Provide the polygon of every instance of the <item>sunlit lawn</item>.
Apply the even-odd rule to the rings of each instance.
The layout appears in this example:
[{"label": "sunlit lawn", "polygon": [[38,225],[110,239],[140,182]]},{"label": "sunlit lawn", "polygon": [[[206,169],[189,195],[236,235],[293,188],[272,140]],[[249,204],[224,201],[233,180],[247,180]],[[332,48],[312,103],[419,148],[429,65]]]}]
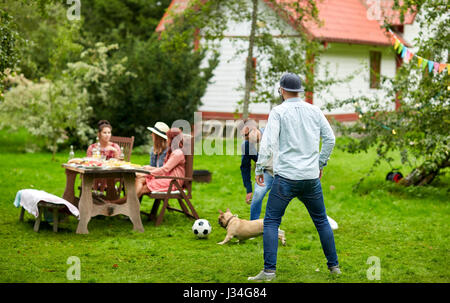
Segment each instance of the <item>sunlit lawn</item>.
[{"label": "sunlit lawn", "polygon": [[[224,238],[226,232],[217,224],[218,210],[229,208],[241,218],[249,218],[250,208],[244,201],[245,193],[239,169],[240,156],[212,155],[196,155],[194,162],[194,169],[206,169],[212,172],[212,183],[194,183],[192,201],[201,218],[209,220],[213,227],[211,236],[205,240],[197,240],[191,231],[192,221],[178,212],[167,212],[162,225],[158,227],[142,216],[145,233],[132,232],[132,223],[124,217],[97,217],[91,220],[88,235],[75,235],[77,220],[73,217],[55,234],[48,223],[43,223],[38,234],[33,231],[33,217],[26,212],[24,222],[18,222],[19,210],[12,205],[17,190],[28,188],[40,189],[62,197],[65,185],[65,175],[61,164],[67,160],[67,151],[58,152],[56,161],[51,161],[51,154],[46,152],[23,153],[25,142],[31,138],[23,134],[8,134],[2,130],[0,134],[0,282],[67,282],[68,257],[77,256],[81,262],[81,282],[231,282],[246,283],[248,276],[256,274],[263,267],[263,246],[262,237],[239,244],[235,240],[224,246],[215,244]],[[362,185],[358,191],[352,192],[352,186],[369,170],[376,153],[353,155],[345,153],[336,148],[326,169],[322,181],[327,212],[340,226],[335,232],[336,247],[343,274],[338,277],[330,277],[316,230],[303,204],[293,199],[286,212],[281,227],[286,231],[287,245],[279,248],[277,282],[450,282],[448,262],[449,250],[449,221],[450,217],[449,196],[450,180],[448,172],[430,186],[418,188],[403,188],[383,180],[390,168],[382,164]],[[369,280],[367,274],[371,265],[366,262],[371,255],[379,258],[381,269],[380,280]],[[148,155],[133,154],[132,163],[148,164]],[[141,207],[147,211],[152,207],[152,201],[145,196]],[[84,156],[84,151],[76,150],[76,156]],[[409,168],[403,168],[405,174]]]}]

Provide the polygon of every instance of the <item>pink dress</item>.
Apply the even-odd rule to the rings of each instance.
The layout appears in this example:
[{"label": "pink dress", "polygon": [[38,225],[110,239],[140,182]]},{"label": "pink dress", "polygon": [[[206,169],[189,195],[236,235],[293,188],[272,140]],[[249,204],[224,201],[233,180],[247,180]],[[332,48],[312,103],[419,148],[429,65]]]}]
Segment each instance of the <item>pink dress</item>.
[{"label": "pink dress", "polygon": [[[115,158],[117,152],[117,156],[121,156],[120,155],[121,150],[119,145],[115,143],[111,142],[109,142],[109,146],[110,145],[117,151],[110,150],[106,151],[105,148],[100,147],[100,154],[106,156],[106,160],[108,160],[111,158]],[[93,149],[95,148],[96,144],[97,143],[94,143],[89,146],[87,150],[87,157],[92,157],[93,153]]]},{"label": "pink dress", "polygon": [[[185,177],[185,157],[181,149],[178,149],[173,152],[163,166],[152,171],[151,175],[146,175],[146,182],[147,186],[151,192],[167,192],[171,181],[171,179],[156,179],[152,176],[166,176]],[[181,179],[176,181],[182,186],[184,182]],[[178,190],[174,185],[172,191]]]}]

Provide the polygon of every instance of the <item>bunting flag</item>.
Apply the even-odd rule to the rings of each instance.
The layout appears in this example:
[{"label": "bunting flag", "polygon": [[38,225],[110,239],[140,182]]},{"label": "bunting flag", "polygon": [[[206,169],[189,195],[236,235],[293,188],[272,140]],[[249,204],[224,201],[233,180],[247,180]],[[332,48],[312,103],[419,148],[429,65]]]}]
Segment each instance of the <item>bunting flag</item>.
[{"label": "bunting flag", "polygon": [[396,35],[389,29],[388,33],[390,34],[390,39],[394,46],[394,48],[404,61],[406,63],[411,62],[413,58],[417,58],[417,64],[418,68],[424,69],[428,66],[428,72],[431,73],[434,71],[434,73],[442,73],[446,68],[448,73],[450,76],[450,64],[446,63],[442,63],[431,61],[433,60],[428,60],[424,58],[414,54],[410,49],[401,43],[400,39],[398,39]]},{"label": "bunting flag", "polygon": [[428,69],[429,73],[431,73],[433,69],[434,65],[434,62],[432,61],[428,61]]},{"label": "bunting flag", "polygon": [[428,60],[424,59],[423,58],[422,69],[425,69],[426,68],[428,64]]},{"label": "bunting flag", "polygon": [[402,58],[406,58],[405,57],[407,51],[407,47],[403,47],[401,55]]}]

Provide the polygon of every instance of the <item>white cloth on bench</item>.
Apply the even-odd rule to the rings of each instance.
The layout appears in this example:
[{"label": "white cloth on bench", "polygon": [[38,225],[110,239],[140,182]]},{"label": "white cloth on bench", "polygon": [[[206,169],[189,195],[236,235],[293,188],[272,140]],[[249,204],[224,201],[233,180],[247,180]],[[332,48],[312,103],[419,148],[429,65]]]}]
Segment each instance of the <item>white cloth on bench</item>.
[{"label": "white cloth on bench", "polygon": [[15,199],[14,204],[17,208],[21,206],[27,211],[34,216],[38,217],[39,213],[38,204],[41,201],[57,204],[62,204],[66,205],[69,210],[73,215],[79,219],[79,212],[78,208],[66,200],[54,195],[41,190],[29,189],[24,189],[18,191]]},{"label": "white cloth on bench", "polygon": [[[150,193],[159,194],[167,194],[167,191],[162,191],[164,192],[158,191],[153,191]],[[171,194],[178,194],[181,192],[178,190],[174,190],[176,191],[171,191]],[[189,192],[186,190],[184,190],[184,193],[186,194]]]}]

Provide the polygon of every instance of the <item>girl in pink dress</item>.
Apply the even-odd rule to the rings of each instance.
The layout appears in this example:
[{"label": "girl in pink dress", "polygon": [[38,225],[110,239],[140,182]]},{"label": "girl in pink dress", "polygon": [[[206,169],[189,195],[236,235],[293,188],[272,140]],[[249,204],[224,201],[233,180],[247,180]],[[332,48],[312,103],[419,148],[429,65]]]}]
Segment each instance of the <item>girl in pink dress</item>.
[{"label": "girl in pink dress", "polygon": [[[98,123],[98,135],[100,146],[100,154],[106,157],[106,160],[109,160],[111,158],[119,158],[121,150],[118,144],[110,142],[112,127],[110,123],[106,120],[100,120]],[[87,157],[93,157],[93,151],[97,144],[95,143],[89,146],[87,152]]]},{"label": "girl in pink dress", "polygon": [[[163,166],[158,168],[149,166],[143,167],[150,172],[150,175],[136,173],[136,180],[135,187],[138,198],[147,193],[154,192],[167,192],[171,181],[171,179],[157,179],[153,176],[166,176],[185,177],[185,156],[182,150],[183,144],[183,134],[178,128],[172,128],[167,133],[168,140],[167,143],[168,149]],[[108,202],[119,204],[126,203],[126,197]],[[182,186],[184,182],[181,179],[176,181]],[[172,186],[172,191],[179,190],[174,186]]]}]

